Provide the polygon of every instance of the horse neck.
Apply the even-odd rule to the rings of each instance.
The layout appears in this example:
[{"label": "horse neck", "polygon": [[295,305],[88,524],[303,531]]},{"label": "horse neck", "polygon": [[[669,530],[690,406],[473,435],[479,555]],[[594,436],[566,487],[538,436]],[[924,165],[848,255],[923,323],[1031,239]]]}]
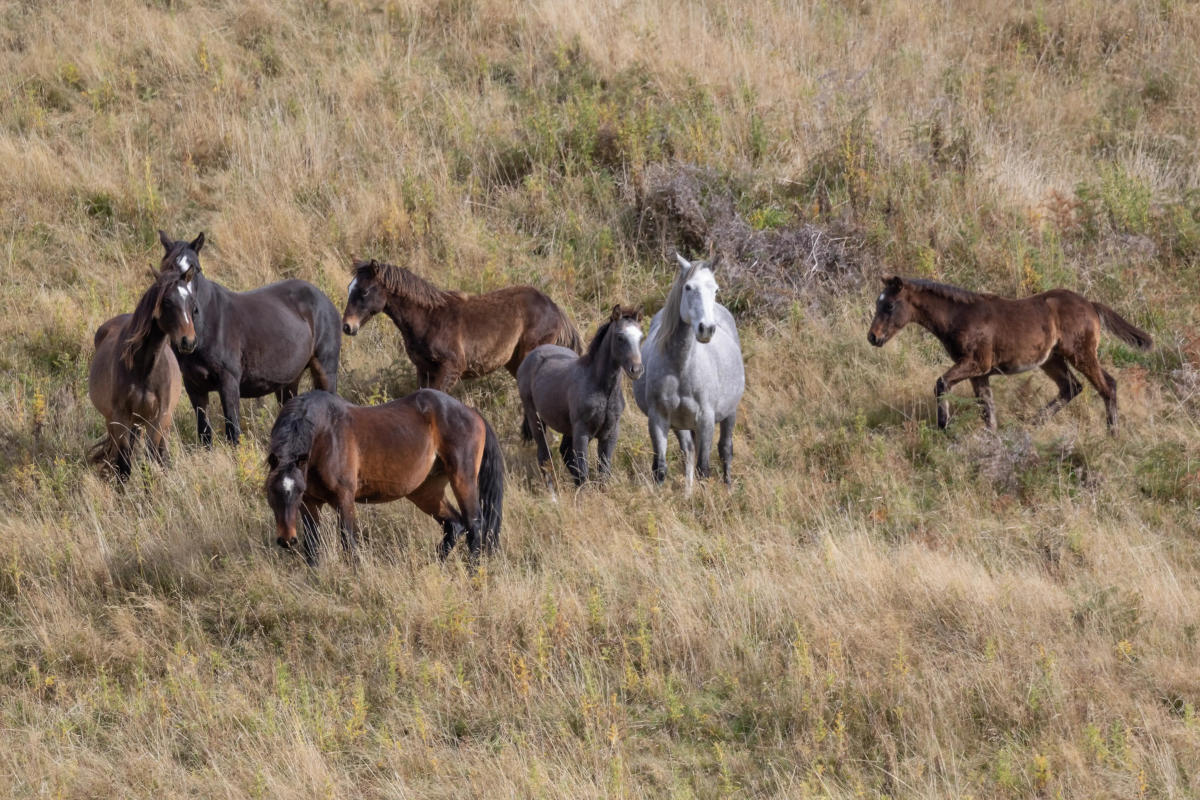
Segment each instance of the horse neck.
[{"label": "horse neck", "polygon": [[155,319],[151,324],[146,335],[134,350],[133,355],[133,365],[130,373],[140,376],[148,375],[152,370],[159,355],[166,342],[166,334]]},{"label": "horse neck", "polygon": [[[618,388],[621,370],[621,366],[615,361],[612,355],[612,346],[617,334],[614,324],[610,324],[604,335],[604,340],[594,355],[586,365],[591,382],[605,394],[609,395]],[[588,359],[587,355],[580,357],[580,362]]]},{"label": "horse neck", "polygon": [[925,328],[941,340],[948,338],[953,332],[952,320],[958,307],[963,304],[928,291],[923,291],[918,293],[913,293],[910,301],[915,313],[912,321]]},{"label": "horse neck", "polygon": [[429,310],[400,294],[388,292],[387,301],[383,311],[396,325],[404,335],[410,335],[423,336],[428,327]]},{"label": "horse neck", "polygon": [[677,367],[682,367],[689,359],[697,343],[692,325],[681,320],[670,338],[664,343],[663,351],[671,362]]}]

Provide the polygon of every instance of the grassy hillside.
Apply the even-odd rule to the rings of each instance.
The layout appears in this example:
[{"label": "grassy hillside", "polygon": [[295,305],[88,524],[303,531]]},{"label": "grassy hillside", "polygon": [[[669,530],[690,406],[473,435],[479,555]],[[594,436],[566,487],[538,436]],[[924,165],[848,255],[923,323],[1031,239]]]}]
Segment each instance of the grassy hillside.
[{"label": "grassy hillside", "polygon": [[[1200,797],[1200,311],[1199,6],[1171,0],[1068,4],[703,2],[144,2],[0,4],[0,729],[0,795],[16,797]],[[402,263],[444,286],[476,291],[524,281],[548,291],[589,333],[615,301],[660,304],[674,271],[668,250],[731,252],[721,296],[740,316],[749,383],[735,440],[734,489],[709,484],[684,500],[675,450],[666,487],[651,487],[645,419],[629,404],[612,485],[548,502],[518,431],[519,402],[503,372],[456,391],[493,421],[506,449],[509,483],[502,553],[476,574],[436,560],[437,525],[405,503],[362,510],[368,560],[356,573],[334,555],[315,573],[277,549],[260,484],[275,400],[243,402],[244,445],[199,450],[190,407],[179,408],[171,469],[141,468],[119,489],[83,463],[103,424],[85,392],[92,333],[104,319],[132,308],[160,254],[156,227],[182,239],[206,230],[205,273],[237,290],[302,276],[343,304],[352,253]],[[950,430],[936,431],[932,388],[948,362],[933,338],[915,329],[878,351],[864,337],[880,275],[897,271],[1013,295],[1064,285],[1109,304],[1157,337],[1148,355],[1106,339],[1100,355],[1118,379],[1124,430],[1105,436],[1102,403],[1090,388],[1047,426],[1031,425],[1053,385],[1039,373],[995,381],[999,435],[986,434],[966,390],[956,393]],[[416,383],[392,323],[379,318],[343,346],[342,391],[360,403],[403,395]]]}]

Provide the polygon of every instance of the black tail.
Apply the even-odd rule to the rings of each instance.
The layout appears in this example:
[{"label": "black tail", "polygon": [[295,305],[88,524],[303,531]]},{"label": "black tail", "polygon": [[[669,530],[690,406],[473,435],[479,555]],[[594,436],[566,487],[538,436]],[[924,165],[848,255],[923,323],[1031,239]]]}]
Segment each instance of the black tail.
[{"label": "black tail", "polygon": [[1154,345],[1151,335],[1133,325],[1119,315],[1111,308],[1103,304],[1092,301],[1092,304],[1097,312],[1105,328],[1116,337],[1127,344],[1141,350],[1148,350]]},{"label": "black tail", "polygon": [[480,533],[484,547],[489,550],[495,550],[499,545],[499,536],[502,520],[504,485],[504,466],[502,452],[494,431],[485,419],[484,421],[486,431],[485,444],[478,476],[478,485],[480,509]]},{"label": "black tail", "polygon": [[556,306],[554,306],[560,317],[559,332],[554,344],[568,348],[579,354],[583,353],[583,343],[579,333],[561,309]]}]

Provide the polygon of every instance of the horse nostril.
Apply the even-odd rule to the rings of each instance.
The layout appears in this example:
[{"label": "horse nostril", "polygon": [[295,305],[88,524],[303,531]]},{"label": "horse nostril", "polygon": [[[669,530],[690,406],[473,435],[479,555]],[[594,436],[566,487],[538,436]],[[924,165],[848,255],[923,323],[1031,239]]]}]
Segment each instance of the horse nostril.
[{"label": "horse nostril", "polygon": [[343,329],[344,333],[351,336],[355,335],[357,331],[357,327],[353,326],[348,322],[343,324]]}]

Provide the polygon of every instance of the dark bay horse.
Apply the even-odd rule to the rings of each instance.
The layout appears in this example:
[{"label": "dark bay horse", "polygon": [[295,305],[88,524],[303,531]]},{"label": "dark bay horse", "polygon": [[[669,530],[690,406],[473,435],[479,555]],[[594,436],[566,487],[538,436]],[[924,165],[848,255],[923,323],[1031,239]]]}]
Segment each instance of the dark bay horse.
[{"label": "dark bay horse", "polygon": [[240,437],[240,397],[254,398],[274,393],[282,403],[296,394],[303,371],[309,370],[315,388],[335,391],[341,340],[335,305],[315,286],[302,280],[285,280],[247,292],[233,292],[203,276],[198,255],[205,241],[203,232],[193,242],[173,241],[160,230],[160,240],[165,250],[160,272],[191,276],[192,291],[197,303],[194,319],[196,331],[195,348],[188,352],[176,349],[186,391],[196,411],[199,437],[203,444],[212,446],[212,430],[208,414],[208,395],[215,389],[222,404],[227,439],[236,446]]},{"label": "dark bay horse", "polygon": [[619,421],[625,406],[620,377],[623,369],[634,380],[644,373],[640,351],[642,308],[627,308],[616,304],[607,321],[601,325],[583,357],[564,347],[548,344],[538,346],[524,359],[516,374],[524,410],[525,426],[537,444],[538,460],[551,494],[555,490],[549,468],[550,452],[546,437],[547,427],[563,434],[560,450],[577,486],[588,480],[588,443],[591,438],[597,438],[599,471],[603,479],[608,476],[619,429]]},{"label": "dark bay horse", "polygon": [[[338,510],[343,547],[353,556],[356,544],[355,502],[380,503],[406,498],[443,525],[444,536],[438,552],[445,559],[464,530],[471,559],[476,559],[484,545],[490,550],[498,545],[503,503],[504,467],[500,447],[492,429],[479,413],[440,391],[425,389],[376,407],[360,407],[326,391],[311,391],[287,401],[272,428],[265,491],[276,520],[277,542],[286,548],[295,545],[297,514],[303,523],[305,556],[314,565],[318,554],[317,526],[321,508],[328,503]],[[444,495],[448,484],[457,503],[457,509]]]},{"label": "dark bay horse", "polygon": [[970,379],[987,427],[996,428],[996,418],[989,380],[990,376],[1016,374],[1040,367],[1056,384],[1060,392],[1040,413],[1041,420],[1048,418],[1082,391],[1082,386],[1068,366],[1076,368],[1104,398],[1109,432],[1116,433],[1118,411],[1115,379],[1101,368],[1097,352],[1102,327],[1130,346],[1146,351],[1153,345],[1151,336],[1123,319],[1111,308],[1063,288],[1016,300],[974,292],[928,280],[887,277],[876,304],[876,312],[868,333],[868,342],[880,348],[910,321],[921,325],[936,336],[955,363],[935,384],[939,429],[947,426],[949,414],[948,392],[956,383]]},{"label": "dark bay horse", "polygon": [[487,374],[503,366],[515,377],[521,363],[532,349],[543,344],[558,344],[579,353],[582,345],[577,331],[553,300],[531,286],[513,286],[478,295],[442,290],[407,269],[370,260],[355,262],[342,321],[344,333],[352,336],[377,313],[382,312],[391,318],[401,333],[406,352],[416,369],[419,386],[449,391],[461,377],[472,378]]},{"label": "dark bay horse", "polygon": [[94,336],[95,352],[89,370],[89,398],[106,420],[105,437],[93,447],[89,457],[93,462],[113,463],[119,478],[126,479],[131,471],[133,449],[145,428],[149,453],[161,464],[166,460],[166,437],[182,387],[180,370],[171,347],[187,352],[194,347],[196,336],[193,324],[195,305],[191,274],[162,273],[142,295],[133,313],[113,317],[100,326]]}]

